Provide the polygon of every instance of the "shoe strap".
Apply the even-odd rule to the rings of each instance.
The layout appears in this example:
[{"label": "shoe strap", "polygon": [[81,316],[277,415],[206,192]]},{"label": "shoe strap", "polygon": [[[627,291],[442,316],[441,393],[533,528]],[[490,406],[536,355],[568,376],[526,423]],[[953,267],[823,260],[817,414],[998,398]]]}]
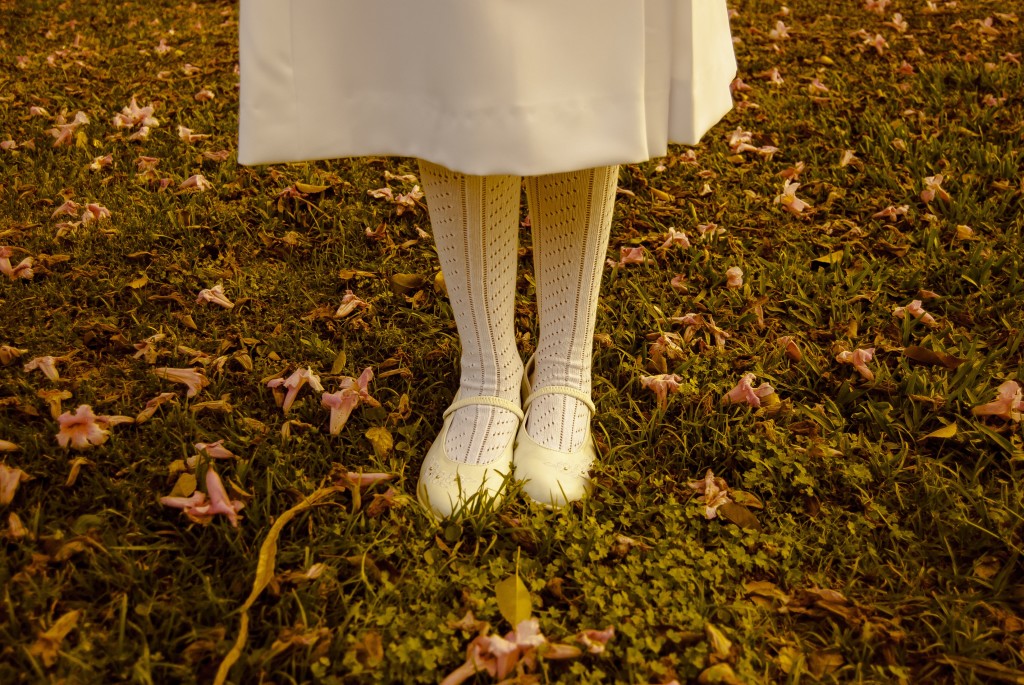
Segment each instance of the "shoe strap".
[{"label": "shoe strap", "polygon": [[472,405],[485,405],[492,406],[508,410],[516,415],[521,422],[524,417],[523,410],[518,403],[502,398],[491,396],[472,396],[457,400],[450,405],[443,413],[443,418],[447,418],[448,415],[461,408]]},{"label": "shoe strap", "polygon": [[575,388],[567,386],[547,386],[533,390],[522,404],[524,412],[534,400],[539,396],[547,394],[560,394],[567,395],[576,399],[586,405],[592,414],[596,414],[596,408],[589,395]]}]

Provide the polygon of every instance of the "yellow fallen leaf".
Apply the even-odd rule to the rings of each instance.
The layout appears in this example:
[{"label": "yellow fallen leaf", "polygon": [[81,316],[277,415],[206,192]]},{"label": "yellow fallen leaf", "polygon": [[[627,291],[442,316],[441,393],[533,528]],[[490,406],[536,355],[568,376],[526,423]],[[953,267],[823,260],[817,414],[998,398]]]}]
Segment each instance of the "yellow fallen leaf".
[{"label": "yellow fallen leaf", "polygon": [[330,185],[316,185],[299,182],[296,182],[295,189],[303,193],[312,194],[320,193],[331,187]]},{"label": "yellow fallen leaf", "polygon": [[60,617],[48,631],[40,632],[35,643],[28,648],[29,653],[40,657],[47,668],[51,667],[56,663],[61,643],[70,631],[76,626],[80,616],[80,611],[73,610]]},{"label": "yellow fallen leaf", "polygon": [[139,277],[129,282],[128,286],[134,289],[138,289],[143,287],[148,284],[149,280],[147,275],[144,274]]},{"label": "yellow fallen leaf", "polygon": [[945,439],[953,437],[957,434],[957,424],[951,423],[924,436],[922,439],[935,438],[941,438]]},{"label": "yellow fallen leaf", "polygon": [[366,431],[365,436],[370,442],[378,459],[385,459],[390,452],[393,446],[393,437],[386,427],[373,427]]},{"label": "yellow fallen leaf", "polygon": [[530,593],[519,576],[516,572],[515,574],[496,584],[495,592],[499,610],[502,615],[514,628],[522,621],[530,618],[532,611]]}]

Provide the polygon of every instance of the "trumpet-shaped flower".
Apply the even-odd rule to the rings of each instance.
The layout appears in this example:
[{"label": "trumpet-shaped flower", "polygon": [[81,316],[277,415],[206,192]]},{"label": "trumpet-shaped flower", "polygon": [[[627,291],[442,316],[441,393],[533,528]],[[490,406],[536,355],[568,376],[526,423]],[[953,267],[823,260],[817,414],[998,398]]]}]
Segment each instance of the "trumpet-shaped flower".
[{"label": "trumpet-shaped flower", "polygon": [[159,126],[159,122],[156,118],[152,116],[154,112],[154,107],[150,105],[143,107],[139,107],[134,96],[129,105],[124,107],[121,112],[115,115],[113,123],[116,128],[130,128],[138,125],[144,128],[154,127]]},{"label": "trumpet-shaped flower", "polygon": [[59,373],[56,368],[56,362],[58,358],[51,356],[36,357],[25,363],[23,370],[27,372],[34,370],[38,370],[44,374],[49,380],[54,381],[59,379]]},{"label": "trumpet-shaped flower", "polygon": [[726,286],[730,289],[738,289],[742,287],[743,283],[743,272],[741,268],[735,266],[730,268],[725,272],[727,280]]},{"label": "trumpet-shaped flower", "polygon": [[670,227],[665,240],[659,249],[666,250],[673,245],[678,245],[684,249],[692,246],[684,231],[676,231],[675,227]]},{"label": "trumpet-shaped flower", "polygon": [[196,174],[191,176],[180,184],[179,185],[179,189],[185,189],[194,188],[198,191],[204,191],[213,187],[211,183],[201,174]]},{"label": "trumpet-shaped flower", "polygon": [[858,348],[853,351],[842,351],[836,357],[837,362],[851,364],[866,381],[874,381],[874,373],[865,365],[873,359],[875,348],[862,348]]},{"label": "trumpet-shaped flower", "polygon": [[80,405],[73,413],[65,412],[58,417],[60,428],[56,437],[59,444],[66,449],[69,445],[75,449],[82,450],[104,443],[107,439],[110,432],[103,427],[102,417],[96,416],[89,405]]},{"label": "trumpet-shaped flower", "polygon": [[190,398],[195,396],[205,387],[209,384],[209,380],[202,371],[191,368],[180,368],[160,367],[153,370],[158,377],[175,382],[184,383],[189,387],[186,396]]},{"label": "trumpet-shaped flower", "polygon": [[55,127],[47,131],[56,139],[52,147],[58,147],[64,145],[70,145],[72,136],[80,126],[89,122],[88,118],[83,112],[78,111],[75,116],[74,120],[67,124],[63,115],[58,115]]},{"label": "trumpet-shaped flower", "polygon": [[642,387],[649,389],[656,395],[658,407],[663,410],[667,407],[667,395],[678,391],[682,378],[676,374],[659,374],[652,376],[643,376],[640,378]]},{"label": "trumpet-shaped flower", "polygon": [[349,289],[347,289],[339,307],[333,316],[336,318],[342,318],[347,316],[357,309],[367,309],[371,306],[366,302],[358,297]]},{"label": "trumpet-shaped flower", "polygon": [[203,88],[194,95],[194,99],[198,102],[206,102],[211,100],[215,98],[214,93],[210,90],[206,88]]},{"label": "trumpet-shaped flower", "polygon": [[800,216],[805,209],[811,208],[811,205],[796,197],[796,192],[801,184],[787,180],[784,185],[783,191],[780,195],[776,197],[774,203],[782,205],[785,210],[796,216]]},{"label": "trumpet-shaped flower", "polygon": [[182,125],[179,125],[178,130],[178,135],[180,139],[189,144],[211,137],[211,134],[201,134],[195,133],[190,129]]},{"label": "trumpet-shaped flower", "polygon": [[271,380],[267,383],[267,387],[274,388],[278,388],[285,387],[287,391],[282,401],[279,402],[284,414],[288,413],[300,389],[307,383],[316,391],[322,392],[325,390],[320,383],[319,376],[315,375],[308,367],[304,369],[300,368],[293,372],[287,379],[283,378],[276,378]]},{"label": "trumpet-shaped flower", "polygon": [[872,218],[886,218],[894,220],[899,216],[903,216],[907,215],[909,208],[908,204],[897,207],[891,205],[872,215]]},{"label": "trumpet-shaped flower", "polygon": [[708,520],[716,518],[718,508],[732,501],[728,494],[729,488],[724,479],[720,477],[715,477],[711,469],[707,469],[704,479],[688,482],[689,487],[704,496],[705,515]]},{"label": "trumpet-shaped flower", "polygon": [[88,166],[89,169],[93,171],[99,171],[106,167],[111,165],[113,161],[113,158],[111,154],[95,157]]},{"label": "trumpet-shaped flower", "polygon": [[32,268],[35,260],[31,257],[26,257],[16,265],[12,266],[10,262],[10,257],[13,253],[12,247],[0,247],[0,273],[2,273],[12,280],[20,278],[29,279],[34,278],[34,272]]},{"label": "trumpet-shaped flower", "polygon": [[92,223],[97,222],[103,219],[109,219],[112,213],[105,207],[96,203],[88,203],[81,217],[81,222],[83,226],[87,226]]},{"label": "trumpet-shaped flower", "polygon": [[898,306],[893,309],[893,315],[901,319],[905,319],[907,314],[909,314],[927,325],[932,326],[937,325],[937,322],[932,315],[925,311],[920,300],[914,300],[905,307]]},{"label": "trumpet-shaped flower", "polygon": [[492,677],[499,680],[505,679],[521,662],[527,670],[536,667],[536,651],[542,646],[547,647],[544,656],[547,660],[573,658],[581,654],[580,650],[569,645],[550,643],[540,630],[538,619],[530,618],[522,621],[511,631],[503,637],[496,635],[479,635],[471,641],[467,648],[466,661],[441,681],[441,685],[460,685],[477,673],[486,672]]},{"label": "trumpet-shaped flower", "polygon": [[632,247],[624,246],[620,248],[620,259],[617,261],[610,259],[606,260],[607,265],[612,267],[619,266],[624,266],[630,264],[639,264],[645,261],[644,251],[642,246],[638,247]]},{"label": "trumpet-shaped flower", "polygon": [[197,298],[197,303],[209,302],[220,306],[227,309],[233,308],[234,304],[225,295],[222,285],[218,283],[213,288],[200,291]]},{"label": "trumpet-shaped flower", "polygon": [[764,382],[755,389],[752,384],[756,374],[748,373],[743,375],[737,385],[732,389],[722,398],[722,402],[726,404],[740,404],[745,403],[755,407],[761,407],[761,400],[774,393],[773,387]]},{"label": "trumpet-shaped flower", "polygon": [[160,405],[168,401],[174,401],[178,396],[174,393],[162,393],[147,402],[143,410],[136,416],[135,421],[136,424],[146,421],[152,417]]},{"label": "trumpet-shaped flower", "polygon": [[951,198],[949,194],[941,185],[944,179],[943,173],[930,177],[924,178],[925,188],[920,195],[922,202],[929,203],[936,197],[943,201],[948,202]]},{"label": "trumpet-shaped flower", "polygon": [[786,354],[792,361],[799,362],[802,358],[802,353],[792,336],[780,336],[777,341],[778,345],[784,348]]},{"label": "trumpet-shaped flower", "polygon": [[330,434],[337,435],[347,422],[352,412],[359,404],[364,403],[373,407],[379,407],[380,403],[368,393],[368,384],[373,378],[373,372],[371,367],[366,367],[358,379],[347,377],[341,378],[341,388],[334,393],[322,393],[321,402],[323,407],[330,409]]},{"label": "trumpet-shaped flower", "polygon": [[9,467],[5,464],[0,464],[0,506],[7,506],[13,499],[17,489],[21,482],[25,482],[31,478],[27,473],[18,468],[13,467]]},{"label": "trumpet-shaped flower", "polygon": [[201,522],[208,522],[215,514],[222,514],[227,516],[233,527],[237,527],[241,517],[237,514],[245,506],[243,502],[230,499],[219,476],[213,468],[208,468],[206,476],[206,483],[208,496],[198,490],[189,497],[160,497],[161,504],[175,508],[182,509],[189,518]]},{"label": "trumpet-shaped flower", "polygon": [[1021,421],[1024,414],[1024,391],[1017,382],[1008,379],[997,388],[997,398],[991,402],[972,408],[972,413],[976,416],[996,416],[1017,422]]}]

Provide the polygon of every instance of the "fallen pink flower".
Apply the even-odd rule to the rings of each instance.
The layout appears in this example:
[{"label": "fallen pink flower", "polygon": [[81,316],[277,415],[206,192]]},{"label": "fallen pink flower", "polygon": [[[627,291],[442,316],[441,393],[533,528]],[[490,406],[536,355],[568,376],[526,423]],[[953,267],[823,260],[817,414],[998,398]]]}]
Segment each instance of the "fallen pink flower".
[{"label": "fallen pink flower", "polygon": [[107,155],[95,157],[88,166],[89,170],[98,171],[106,167],[111,165],[113,161],[112,155],[108,154]]},{"label": "fallen pink flower", "polygon": [[576,641],[581,642],[586,647],[588,652],[592,654],[599,654],[604,652],[607,644],[615,635],[615,630],[612,625],[603,630],[590,629],[582,631],[575,636]]},{"label": "fallen pink flower", "polygon": [[11,503],[20,483],[27,481],[31,478],[27,473],[18,468],[13,467],[9,467],[5,464],[0,464],[0,506],[5,506]]},{"label": "fallen pink flower", "polygon": [[57,139],[53,142],[53,147],[64,145],[70,145],[72,134],[83,124],[89,123],[89,119],[84,112],[78,111],[75,116],[74,120],[70,123],[66,123],[63,114],[57,116],[55,127],[47,131]]},{"label": "fallen pink flower", "polygon": [[154,369],[154,373],[161,378],[175,382],[184,383],[189,387],[185,397],[193,397],[209,384],[209,380],[202,371],[191,368],[180,368],[160,367]]},{"label": "fallen pink flower", "polygon": [[804,201],[797,198],[795,193],[801,184],[786,180],[782,194],[776,197],[774,202],[782,205],[784,209],[794,215],[799,216],[805,210],[812,207]]},{"label": "fallen pink flower", "polygon": [[355,295],[350,289],[347,289],[345,294],[338,309],[333,316],[336,318],[342,318],[347,316],[357,309],[366,309],[371,308],[369,304]]},{"label": "fallen pink flower", "polygon": [[343,377],[340,382],[342,387],[334,393],[322,393],[321,402],[323,407],[331,410],[329,434],[337,435],[347,422],[353,410],[362,402],[372,407],[379,407],[380,403],[368,393],[368,384],[373,380],[373,372],[371,367],[366,367],[358,379],[350,377]]},{"label": "fallen pink flower", "polygon": [[743,272],[741,268],[734,266],[726,270],[725,274],[727,279],[726,286],[730,289],[740,289],[743,285]]},{"label": "fallen pink flower", "polygon": [[150,133],[150,127],[146,126],[142,126],[128,137],[128,141],[143,141],[147,140]]},{"label": "fallen pink flower", "polygon": [[763,78],[773,84],[780,85],[784,83],[784,80],[781,76],[780,71],[776,66],[770,69],[756,74],[754,75],[758,77]]},{"label": "fallen pink flower", "polygon": [[178,136],[185,142],[190,144],[203,139],[211,137],[211,134],[201,134],[195,133],[190,129],[182,125],[179,125],[178,130]]},{"label": "fallen pink flower", "polygon": [[59,379],[59,374],[55,365],[58,358],[51,356],[40,356],[32,359],[24,364],[23,370],[27,372],[39,369],[49,380],[54,381]]},{"label": "fallen pink flower", "polygon": [[971,408],[974,416],[995,416],[1016,422],[1020,422],[1024,413],[1024,389],[1015,381],[1009,380],[1002,383],[997,389],[997,398],[991,402]]},{"label": "fallen pink flower", "polygon": [[161,161],[160,158],[142,155],[138,157],[136,160],[137,169],[141,172],[155,171],[155,166]]},{"label": "fallen pink flower", "polygon": [[200,452],[205,452],[210,458],[219,459],[232,459],[236,457],[230,450],[223,446],[224,438],[212,443],[199,442],[194,444],[195,449]]},{"label": "fallen pink flower", "polygon": [[704,479],[689,482],[688,486],[700,494],[704,495],[705,515],[708,520],[716,518],[718,508],[733,501],[728,495],[729,488],[724,479],[719,477],[715,477],[711,469],[707,469]]},{"label": "fallen pink flower", "polygon": [[761,407],[761,400],[775,392],[773,388],[768,383],[763,383],[756,388],[752,387],[752,383],[755,378],[755,374],[748,373],[743,375],[737,385],[732,389],[722,398],[722,402],[726,404],[740,404],[745,403],[753,407]]},{"label": "fallen pink flower", "polygon": [[172,50],[171,46],[167,46],[166,39],[161,38],[158,44],[154,49],[157,54],[163,55]]},{"label": "fallen pink flower", "polygon": [[792,336],[780,336],[777,341],[779,345],[784,347],[787,356],[793,361],[798,362],[802,360],[802,353]]},{"label": "fallen pink flower", "polygon": [[929,204],[935,197],[948,202],[951,198],[948,192],[940,186],[945,178],[941,173],[931,177],[924,178],[925,188],[920,195],[922,201]]},{"label": "fallen pink flower", "polygon": [[193,65],[187,62],[182,68],[183,73],[187,76],[191,76],[197,73],[202,70],[197,66]]},{"label": "fallen pink flower", "polygon": [[686,292],[687,288],[686,283],[686,279],[685,275],[681,274],[676,274],[670,281],[670,286],[676,291],[682,293]]},{"label": "fallen pink flower", "polygon": [[891,205],[872,215],[872,218],[887,218],[895,220],[899,216],[906,216],[909,210],[909,205],[903,205],[896,207]]},{"label": "fallen pink flower", "polygon": [[228,159],[231,155],[231,151],[226,149],[222,150],[216,151],[205,151],[201,154],[203,158],[213,161],[222,162]]},{"label": "fallen pink flower", "polygon": [[82,404],[73,413],[65,412],[58,417],[60,428],[56,438],[61,447],[67,448],[69,444],[75,449],[81,450],[104,443],[109,435],[109,431],[103,428],[101,418],[94,414],[90,406]]},{"label": "fallen pink flower", "polygon": [[[544,644],[554,647],[539,630],[539,622],[533,617],[519,623],[514,630],[502,637],[497,635],[479,635],[471,641],[467,648],[466,662],[442,680],[440,685],[459,685],[478,673],[486,672],[492,677],[499,680],[506,678],[521,661],[529,668],[535,666],[536,660],[535,649]],[[544,655],[549,659],[560,656],[549,651]],[[578,656],[578,650],[573,650],[568,656]]]},{"label": "fallen pink flower", "polygon": [[784,40],[790,38],[787,27],[782,20],[777,20],[775,28],[769,31],[769,37],[773,40]]},{"label": "fallen pink flower", "polygon": [[214,93],[210,90],[206,88],[203,88],[194,95],[194,99],[198,102],[206,102],[214,99],[215,97]]},{"label": "fallen pink flower", "polygon": [[51,117],[46,109],[42,107],[38,106],[30,106],[29,111],[30,115],[35,116]]},{"label": "fallen pink flower", "polygon": [[267,383],[267,387],[274,388],[282,387],[287,388],[287,393],[283,399],[278,405],[282,407],[283,413],[287,414],[291,407],[300,389],[308,382],[316,391],[322,392],[325,390],[320,383],[319,376],[315,375],[308,366],[306,369],[299,368],[290,375],[287,379],[281,378],[272,379]]},{"label": "fallen pink flower", "polygon": [[875,348],[873,348],[856,349],[852,352],[848,351],[842,351],[836,356],[836,360],[841,363],[847,363],[852,364],[857,371],[866,381],[874,381],[874,373],[865,365],[873,359]]},{"label": "fallen pink flower", "polygon": [[812,80],[807,89],[812,93],[827,93],[831,90],[817,77]]},{"label": "fallen pink flower", "polygon": [[642,246],[638,247],[630,247],[624,246],[620,248],[620,260],[616,261],[611,259],[606,260],[607,265],[612,267],[623,266],[630,264],[639,264],[645,261],[644,251]]},{"label": "fallen pink flower", "polygon": [[667,398],[668,394],[678,392],[682,378],[676,374],[660,374],[652,376],[642,376],[640,380],[642,387],[649,389],[654,393],[657,399],[657,405],[659,409],[664,410],[667,408]]},{"label": "fallen pink flower", "polygon": [[194,188],[198,191],[204,191],[213,187],[211,183],[201,174],[195,174],[184,181],[179,185],[179,189],[183,189]]},{"label": "fallen pink flower", "polygon": [[219,476],[212,467],[207,470],[206,476],[207,496],[198,491],[189,497],[160,497],[160,502],[166,506],[182,509],[189,518],[202,522],[209,521],[215,514],[222,514],[227,516],[233,527],[237,527],[240,519],[237,513],[245,507],[244,503],[230,499]]},{"label": "fallen pink flower", "polygon": [[909,314],[923,323],[930,326],[937,325],[937,322],[932,315],[925,311],[920,300],[914,300],[905,307],[898,306],[893,309],[893,315],[901,319],[905,319],[907,314]]},{"label": "fallen pink flower", "polygon": [[868,37],[864,39],[863,44],[867,47],[874,48],[879,56],[884,55],[885,48],[889,47],[889,44],[881,34],[876,33],[873,37]]},{"label": "fallen pink flower", "polygon": [[0,150],[8,151],[17,149],[18,145],[12,138],[8,140],[0,141]]},{"label": "fallen pink flower", "polygon": [[736,77],[730,84],[730,88],[733,93],[743,92],[752,90],[752,87],[745,83],[740,77]]},{"label": "fallen pink flower", "polygon": [[678,245],[684,249],[692,246],[684,231],[677,231],[674,227],[670,227],[665,240],[662,244],[659,249],[666,250],[674,245]]},{"label": "fallen pink flower", "polygon": [[201,303],[207,302],[215,304],[227,309],[233,308],[234,304],[225,295],[222,284],[218,283],[213,288],[200,290],[196,302]]},{"label": "fallen pink flower", "polygon": [[849,165],[857,161],[856,152],[853,150],[847,150],[849,149],[843,151],[841,157],[839,166],[844,167]]},{"label": "fallen pink flower", "polygon": [[696,227],[697,232],[701,238],[711,238],[725,233],[726,229],[712,222],[702,224],[698,224]]},{"label": "fallen pink flower", "polygon": [[150,419],[155,413],[158,407],[166,402],[170,401],[177,402],[177,395],[174,393],[162,393],[147,402],[143,410],[135,417],[135,423],[138,424]]},{"label": "fallen pink flower", "polygon": [[10,258],[13,254],[13,248],[6,246],[0,248],[0,273],[2,273],[12,280],[20,278],[29,279],[34,278],[34,272],[32,268],[35,260],[31,257],[27,257],[13,267],[10,263]]},{"label": "fallen pink flower", "polygon": [[900,33],[904,33],[908,30],[909,26],[901,13],[894,13],[892,16],[892,21],[883,23],[885,25],[895,29]]},{"label": "fallen pink flower", "polygon": [[802,174],[806,167],[805,163],[799,160],[795,165],[784,170],[778,173],[778,176],[790,180],[795,181]]},{"label": "fallen pink flower", "polygon": [[105,207],[96,203],[88,203],[81,217],[82,226],[86,226],[103,219],[109,219],[112,213]]},{"label": "fallen pink flower", "polygon": [[134,96],[130,104],[122,109],[121,113],[115,115],[113,122],[116,128],[130,128],[137,125],[146,128],[159,126],[159,121],[153,116],[154,108],[152,105],[144,107],[139,107]]}]

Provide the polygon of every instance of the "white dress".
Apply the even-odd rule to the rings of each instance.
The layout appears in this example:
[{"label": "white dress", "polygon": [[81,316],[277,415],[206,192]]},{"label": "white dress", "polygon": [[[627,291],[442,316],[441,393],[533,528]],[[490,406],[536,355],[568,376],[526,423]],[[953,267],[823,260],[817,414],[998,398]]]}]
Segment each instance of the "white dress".
[{"label": "white dress", "polygon": [[666,154],[668,142],[693,144],[733,106],[729,86],[737,71],[725,0],[240,0],[240,63],[239,162],[247,165],[367,155],[395,155],[422,158],[463,173],[535,175],[641,161]]}]

